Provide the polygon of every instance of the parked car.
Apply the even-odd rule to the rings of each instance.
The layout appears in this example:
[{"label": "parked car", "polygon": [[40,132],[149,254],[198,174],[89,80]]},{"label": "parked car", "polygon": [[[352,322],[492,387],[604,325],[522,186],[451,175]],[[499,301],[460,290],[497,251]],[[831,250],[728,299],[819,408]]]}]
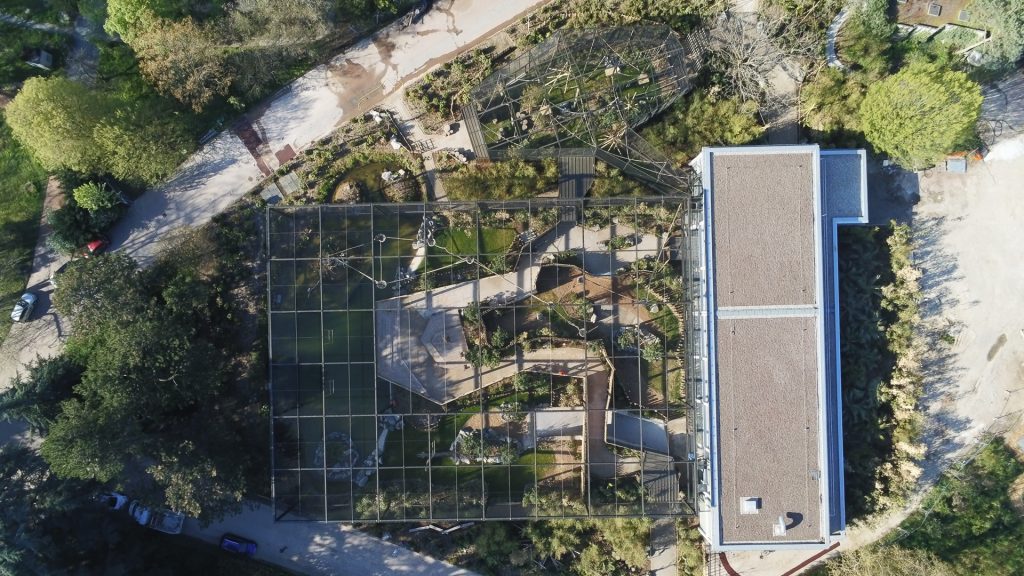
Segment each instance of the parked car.
[{"label": "parked car", "polygon": [[15,322],[24,322],[29,320],[37,301],[37,296],[29,291],[23,294],[15,305],[11,313],[11,320]]},{"label": "parked car", "polygon": [[110,492],[97,495],[97,501],[104,505],[111,510],[119,510],[125,507],[128,501],[127,497],[125,495],[115,492]]},{"label": "parked car", "polygon": [[133,501],[130,506],[129,511],[131,515],[139,524],[155,530],[170,534],[178,534],[182,531],[185,518],[183,514],[175,512],[165,509],[161,509],[154,512],[137,501]]},{"label": "parked car", "polygon": [[419,4],[412,10],[411,24],[417,24],[421,22],[432,6],[434,0],[421,0]]},{"label": "parked car", "polygon": [[109,240],[105,237],[101,236],[87,243],[83,250],[82,255],[87,258],[98,255],[103,253],[109,245]]},{"label": "parked car", "polygon": [[139,501],[132,501],[129,510],[130,515],[142,526],[148,526],[152,517],[151,510],[147,507],[143,506]]},{"label": "parked car", "polygon": [[231,553],[239,554],[251,557],[255,555],[257,548],[256,542],[230,533],[225,533],[220,540],[220,548]]}]

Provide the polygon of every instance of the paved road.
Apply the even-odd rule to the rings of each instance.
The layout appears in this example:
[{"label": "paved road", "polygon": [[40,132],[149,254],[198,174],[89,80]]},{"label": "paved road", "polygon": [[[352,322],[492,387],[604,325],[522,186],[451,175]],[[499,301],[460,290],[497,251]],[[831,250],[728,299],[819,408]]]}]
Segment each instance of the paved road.
[{"label": "paved road", "polygon": [[403,28],[399,22],[302,76],[232,130],[220,134],[190,158],[168,182],[140,197],[111,235],[113,247],[127,252],[145,265],[153,259],[163,240],[174,236],[174,230],[201,225],[225,209],[296,153],[331,133],[338,125],[378,104],[435,65],[448,60],[515,20],[521,14],[542,4],[547,0],[506,0],[499,2],[480,0],[439,0],[421,23]]},{"label": "paved road", "polygon": [[[29,322],[14,324],[9,334],[0,347],[0,390],[7,390],[11,380],[24,365],[34,359],[37,354],[46,358],[60,350],[66,328],[50,305],[51,287],[48,280],[53,271],[67,261],[66,257],[57,254],[48,247],[47,240],[51,229],[45,224],[45,215],[40,227],[40,234],[34,251],[32,272],[28,280],[27,289],[36,293],[40,297]],[[61,189],[55,178],[51,178],[48,184],[44,205],[44,212],[57,207],[62,197]],[[6,425],[0,428],[0,442],[5,441],[24,427]]]},{"label": "paved road", "polygon": [[307,522],[274,523],[270,507],[259,506],[203,529],[195,520],[187,519],[184,528],[184,534],[216,544],[223,533],[229,532],[250,538],[259,543],[256,559],[306,574],[373,576],[397,574],[432,576],[473,576],[472,572],[414,552],[402,547],[376,538],[345,525]]}]

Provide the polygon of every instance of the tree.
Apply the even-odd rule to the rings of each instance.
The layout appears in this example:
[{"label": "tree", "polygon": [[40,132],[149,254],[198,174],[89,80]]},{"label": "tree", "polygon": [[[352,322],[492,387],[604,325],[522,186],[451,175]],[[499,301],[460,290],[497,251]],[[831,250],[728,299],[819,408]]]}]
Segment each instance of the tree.
[{"label": "tree", "polygon": [[82,368],[64,355],[51,358],[38,357],[28,365],[27,374],[20,373],[12,380],[10,388],[0,393],[0,419],[8,421],[25,420],[34,433],[45,435],[62,408],[60,404],[72,396],[73,388],[80,380]]},{"label": "tree", "polygon": [[518,550],[518,542],[509,534],[508,524],[501,522],[486,522],[481,525],[479,533],[474,543],[477,556],[493,569],[508,565],[510,556]]},{"label": "tree", "polygon": [[159,19],[176,19],[188,13],[189,9],[196,4],[208,4],[200,0],[106,0],[106,19],[104,23],[104,30],[110,34],[117,34],[126,44],[133,45],[139,34],[143,33],[157,24]]},{"label": "tree", "polygon": [[685,162],[697,155],[703,146],[714,145],[736,145],[748,143],[760,137],[764,130],[757,118],[758,103],[751,101],[744,101],[737,98],[723,98],[713,93],[695,92],[679,100],[665,113],[660,121],[642,130],[641,134],[654,146],[666,150],[679,162]]},{"label": "tree", "polygon": [[102,330],[115,324],[130,325],[145,312],[148,303],[143,293],[137,265],[132,258],[118,252],[98,258],[77,261],[61,274],[60,281],[53,295],[53,304],[59,312],[72,320],[74,336],[70,352],[79,349],[88,352],[95,342],[106,338]]},{"label": "tree", "polygon": [[865,82],[865,75],[858,72],[846,72],[828,66],[819,72],[812,81],[804,85],[800,92],[802,119],[804,124],[812,129],[827,133],[832,133],[844,131],[860,132],[860,107],[870,82]]},{"label": "tree", "polygon": [[839,49],[843,61],[856,69],[863,70],[873,77],[879,78],[888,73],[890,66],[890,51],[893,45],[892,38],[896,31],[895,24],[888,17],[889,0],[869,0],[860,5],[847,23],[843,26]]},{"label": "tree", "polygon": [[114,254],[77,262],[63,273],[54,297],[55,307],[71,318],[73,329],[65,350],[83,369],[72,398],[62,403],[41,448],[42,455],[60,477],[115,483],[145,503],[156,506],[166,505],[201,519],[213,519],[238,508],[245,488],[246,471],[252,456],[236,447],[242,441],[231,414],[219,413],[227,363],[218,340],[221,322],[211,316],[213,311],[222,312],[215,286],[202,279],[189,258],[162,258],[155,267],[141,272],[129,256]]},{"label": "tree", "polygon": [[[63,479],[53,474],[42,458],[31,449],[10,444],[0,448],[0,574],[14,576],[43,576],[57,574],[116,573],[105,569],[110,565],[113,544],[119,540],[117,517],[91,502],[92,495],[100,488],[96,485],[75,480]],[[122,566],[131,563],[122,558],[117,559]]]},{"label": "tree", "polygon": [[998,69],[1011,68],[1024,54],[1024,0],[976,0],[970,7],[972,19],[990,32],[992,38],[978,49],[987,57],[986,65]]},{"label": "tree", "polygon": [[167,107],[148,102],[122,106],[112,117],[106,118],[96,126],[94,134],[97,145],[105,154],[105,169],[118,178],[136,184],[154,184],[173,172],[195,146],[195,142],[183,120]]},{"label": "tree", "polygon": [[911,169],[921,169],[935,164],[947,153],[970,144],[980,111],[982,99],[980,87],[961,72],[944,69],[932,64],[914,63],[892,76],[871,86],[860,108],[861,119],[865,135],[875,148],[889,155],[901,165]]},{"label": "tree", "polygon": [[73,190],[72,194],[76,203],[83,208],[91,212],[104,209],[109,209],[115,207],[119,203],[119,199],[115,192],[105,184],[93,182],[90,182],[79,186]]},{"label": "tree", "polygon": [[95,238],[100,231],[94,225],[90,212],[79,206],[72,197],[64,206],[47,214],[47,221],[51,228],[51,234],[48,240],[49,244],[58,251],[67,254],[73,254],[80,248]]},{"label": "tree", "polygon": [[170,110],[151,99],[139,101],[137,95],[127,94],[121,97],[90,89],[76,82],[59,77],[30,79],[6,109],[7,120],[15,137],[29,150],[45,168],[52,170],[66,169],[85,174],[112,173],[119,178],[137,183],[152,183],[171,171],[192,147],[193,143],[183,122]]},{"label": "tree", "polygon": [[109,98],[78,83],[59,76],[46,78],[38,77],[27,80],[22,89],[5,110],[6,120],[12,132],[22,145],[29,149],[38,161],[49,170],[67,169],[88,174],[101,172],[103,162],[103,151],[96,146],[93,137],[93,129],[100,120],[112,112],[113,104]]},{"label": "tree", "polygon": [[133,44],[140,61],[140,69],[161,93],[170,95],[199,112],[216,97],[226,95],[231,84],[232,75],[226,65],[225,48],[218,43],[211,30],[198,24],[190,18],[179,21],[159,20],[136,37]]},{"label": "tree", "polygon": [[843,553],[826,564],[827,576],[861,576],[865,575],[892,576],[953,576],[955,572],[950,565],[940,560],[927,551],[891,547],[870,546]]}]

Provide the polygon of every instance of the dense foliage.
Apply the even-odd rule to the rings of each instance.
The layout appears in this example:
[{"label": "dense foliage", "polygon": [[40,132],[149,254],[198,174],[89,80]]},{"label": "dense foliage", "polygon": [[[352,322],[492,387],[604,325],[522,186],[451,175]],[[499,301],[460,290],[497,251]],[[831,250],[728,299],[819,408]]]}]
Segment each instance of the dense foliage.
[{"label": "dense foliage", "polygon": [[451,200],[470,200],[477,199],[496,200],[533,197],[543,192],[553,190],[557,183],[557,164],[550,159],[534,163],[514,159],[498,162],[477,161],[460,167],[444,177],[444,186]]},{"label": "dense foliage", "polygon": [[977,576],[1009,576],[1024,573],[1024,549],[1020,545],[1024,537],[1024,503],[1021,499],[1020,481],[1024,480],[1024,461],[1000,439],[995,438],[979,446],[969,458],[946,472],[917,509],[880,543],[843,554],[827,563],[827,576],[854,576],[882,574],[896,576]]},{"label": "dense foliage", "polygon": [[871,86],[860,107],[861,120],[865,136],[876,149],[887,154],[904,167],[915,169],[926,168],[936,163],[946,154],[971,144],[982,101],[981,88],[961,72],[945,69],[933,64],[913,63],[897,73]]},{"label": "dense foliage", "polygon": [[971,18],[990,32],[990,40],[979,47],[980,52],[985,56],[985,65],[997,69],[1010,69],[1024,54],[1024,0],[975,0],[970,6]]},{"label": "dense foliage", "polygon": [[827,563],[826,572],[828,576],[863,576],[867,575],[890,576],[955,576],[949,565],[938,559],[934,555],[924,551],[884,548],[872,546],[858,549],[843,554]]},{"label": "dense foliage", "polygon": [[44,435],[40,453],[58,477],[111,484],[149,505],[166,506],[206,521],[238,508],[250,477],[263,478],[264,450],[244,448],[263,444],[266,430],[249,386],[262,386],[262,365],[254,343],[255,325],[247,333],[243,306],[247,292],[238,288],[252,281],[251,252],[260,246],[253,211],[232,212],[230,223],[209,227],[186,238],[150,268],[141,270],[130,257],[118,254],[73,262],[59,277],[52,303],[73,328],[62,356],[33,364],[14,384],[12,390],[0,396],[0,408],[6,418],[25,418]]},{"label": "dense foliage", "polygon": [[61,77],[29,79],[5,111],[6,118],[13,134],[46,169],[53,170],[69,170],[83,174],[109,173],[128,181],[139,183],[151,183],[171,172],[192,148],[192,138],[181,121],[157,101],[138,102],[125,99],[123,95],[91,89],[79,83]]},{"label": "dense foliage", "polygon": [[717,97],[712,93],[695,92],[679,100],[660,117],[641,131],[641,135],[656,148],[668,151],[677,162],[685,163],[695,156],[703,146],[736,145],[750,143],[760,137],[764,130],[757,118],[757,103],[738,99]]},{"label": "dense foliage", "polygon": [[1011,487],[1024,473],[1024,461],[999,438],[991,440],[964,468],[949,470],[926,497],[920,509],[901,524],[902,531],[892,534],[900,548],[924,550],[951,564],[956,574],[963,575],[1009,576],[1024,573],[1024,518],[1021,514],[1021,502],[1011,503]]},{"label": "dense foliage", "polygon": [[917,282],[919,272],[912,266],[910,229],[904,225],[895,225],[891,232],[876,228],[843,228],[839,236],[841,357],[842,365],[844,452],[848,464],[845,475],[847,516],[854,520],[899,506],[920,473],[914,461],[922,455],[922,448],[916,441],[919,417],[915,410],[921,387],[918,369],[920,350],[913,333],[918,323],[920,292]]}]

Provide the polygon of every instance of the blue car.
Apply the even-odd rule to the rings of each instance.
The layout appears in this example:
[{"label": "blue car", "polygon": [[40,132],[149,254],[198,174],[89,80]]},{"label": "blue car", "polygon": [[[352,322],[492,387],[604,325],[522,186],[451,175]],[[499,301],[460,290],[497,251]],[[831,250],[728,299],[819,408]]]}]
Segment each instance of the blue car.
[{"label": "blue car", "polygon": [[220,541],[220,548],[226,551],[251,557],[255,555],[257,549],[257,545],[254,541],[229,533],[223,535]]}]

